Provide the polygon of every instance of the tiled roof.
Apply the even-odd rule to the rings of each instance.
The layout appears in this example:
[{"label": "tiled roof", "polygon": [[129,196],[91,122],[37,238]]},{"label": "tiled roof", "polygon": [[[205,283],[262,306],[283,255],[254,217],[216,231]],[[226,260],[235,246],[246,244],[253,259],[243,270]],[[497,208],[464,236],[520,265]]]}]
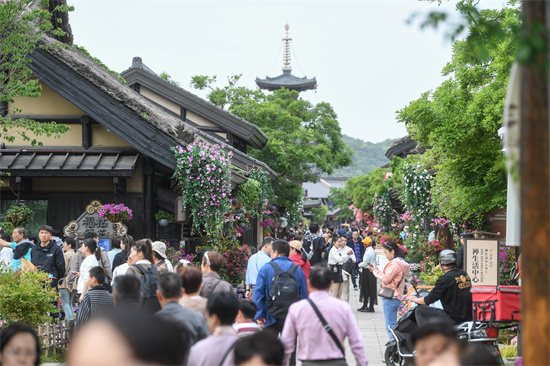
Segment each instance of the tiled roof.
[{"label": "tiled roof", "polygon": [[260,88],[270,90],[270,91],[278,89],[284,87],[291,90],[303,91],[317,88],[316,78],[309,79],[306,77],[300,78],[292,75],[290,71],[283,71],[283,74],[272,78],[267,76],[263,79],[256,78],[256,83]]}]

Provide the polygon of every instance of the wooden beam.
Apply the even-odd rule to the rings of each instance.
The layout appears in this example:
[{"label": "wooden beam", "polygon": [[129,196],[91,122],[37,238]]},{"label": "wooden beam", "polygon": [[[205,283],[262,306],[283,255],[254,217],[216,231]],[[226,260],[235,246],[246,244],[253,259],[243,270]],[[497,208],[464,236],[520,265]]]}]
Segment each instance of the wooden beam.
[{"label": "wooden beam", "polygon": [[93,145],[92,136],[92,125],[91,120],[89,116],[85,115],[80,118],[80,121],[82,125],[82,146],[84,149],[88,149]]},{"label": "wooden beam", "polygon": [[[521,66],[521,112],[520,135],[520,181],[522,272],[522,354],[525,365],[550,365],[550,270],[550,165],[549,130],[549,87],[547,56],[543,51],[538,55],[538,59],[534,64]],[[535,24],[545,24],[546,30],[549,24],[545,20],[547,1],[523,1],[524,30],[530,38]],[[548,44],[548,39],[545,34],[543,43]]]}]

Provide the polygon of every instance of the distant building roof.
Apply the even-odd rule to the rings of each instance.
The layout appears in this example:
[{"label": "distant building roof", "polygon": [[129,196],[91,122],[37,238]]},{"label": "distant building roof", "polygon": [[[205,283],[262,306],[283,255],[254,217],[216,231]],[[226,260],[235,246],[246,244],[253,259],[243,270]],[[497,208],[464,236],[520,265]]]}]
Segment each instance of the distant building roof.
[{"label": "distant building roof", "polygon": [[403,158],[409,155],[416,154],[421,152],[416,141],[412,139],[410,135],[408,135],[400,139],[395,140],[385,154],[386,157],[391,160],[393,156],[397,156]]},{"label": "distant building roof", "polygon": [[291,74],[292,69],[290,63],[290,42],[292,39],[288,35],[289,25],[285,24],[286,36],[282,39],[284,42],[283,70],[283,74],[275,77],[267,77],[264,79],[256,78],[255,83],[262,89],[271,91],[279,89],[283,87],[290,90],[303,91],[317,88],[317,83],[315,77],[311,79],[304,77],[300,78]]},{"label": "distant building roof", "polygon": [[261,89],[265,89],[271,91],[279,89],[283,87],[292,90],[303,91],[317,88],[316,78],[310,79],[306,77],[301,78],[295,76],[291,74],[291,71],[283,71],[283,74],[273,78],[268,76],[264,79],[255,78],[256,83]]}]

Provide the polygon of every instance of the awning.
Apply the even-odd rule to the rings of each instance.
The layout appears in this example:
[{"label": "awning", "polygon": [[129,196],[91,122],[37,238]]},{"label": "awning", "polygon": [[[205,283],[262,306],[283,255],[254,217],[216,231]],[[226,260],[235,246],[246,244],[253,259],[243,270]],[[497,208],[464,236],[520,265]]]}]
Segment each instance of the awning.
[{"label": "awning", "polygon": [[136,165],[140,154],[125,154],[114,152],[105,152],[97,151],[77,152],[37,150],[0,150],[0,171],[11,174],[13,176],[23,176],[46,177],[54,176],[59,177],[132,177],[135,171]]}]

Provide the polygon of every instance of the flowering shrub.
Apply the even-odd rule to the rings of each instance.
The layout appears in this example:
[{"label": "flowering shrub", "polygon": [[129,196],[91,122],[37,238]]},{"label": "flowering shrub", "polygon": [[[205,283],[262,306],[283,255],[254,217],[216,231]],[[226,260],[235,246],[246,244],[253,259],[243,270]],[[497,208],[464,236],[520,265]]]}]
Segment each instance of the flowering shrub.
[{"label": "flowering shrub", "polygon": [[435,285],[436,281],[443,275],[443,271],[441,269],[439,265],[432,265],[434,264],[430,262],[426,262],[428,263],[425,263],[424,271],[420,274],[420,278],[425,284],[426,285],[431,286]]},{"label": "flowering shrub", "polygon": [[192,219],[192,233],[200,230],[201,234],[214,235],[221,232],[225,220],[224,215],[230,208],[230,185],[231,177],[230,168],[231,152],[226,154],[219,145],[209,146],[199,141],[185,147],[178,146],[173,149],[177,162],[176,170],[173,177],[181,185],[183,204],[189,209]]},{"label": "flowering shrub", "polygon": [[54,288],[49,287],[50,280],[47,278],[48,274],[44,272],[31,272],[19,271],[15,272],[7,271],[0,271],[0,322],[7,324],[15,322],[23,322],[28,324],[35,328],[47,322],[51,319],[50,313],[54,313],[55,309],[51,303],[57,299],[57,294]]},{"label": "flowering shrub", "polygon": [[104,204],[99,210],[97,215],[101,218],[107,218],[104,216],[110,215],[117,216],[121,218],[121,220],[131,220],[133,216],[132,215],[132,210],[127,207],[123,204]]},{"label": "flowering shrub", "polygon": [[378,223],[379,230],[386,232],[391,229],[392,218],[393,214],[393,210],[388,192],[381,195],[375,194],[373,200],[373,207],[374,215]]},{"label": "flowering shrub", "polygon": [[177,250],[173,247],[169,245],[171,244],[168,241],[167,246],[166,253],[167,259],[172,265],[175,269],[177,266],[179,261],[182,260],[186,260],[192,263],[193,261],[193,254],[186,254],[184,250],[182,249]]},{"label": "flowering shrub", "polygon": [[510,247],[502,247],[501,245],[499,257],[500,265],[499,271],[500,273],[500,279],[499,283],[502,285],[518,285],[518,280],[513,278],[512,277],[512,269],[517,262],[514,248]]},{"label": "flowering shrub", "polygon": [[248,246],[242,246],[237,242],[220,254],[225,257],[225,263],[219,272],[220,277],[230,283],[234,284],[234,285],[243,283],[245,278],[248,260],[251,254],[251,252]]},{"label": "flowering shrub", "polygon": [[[268,206],[268,202],[266,200],[264,208],[262,215],[262,219],[259,223],[260,226],[264,227],[264,233],[272,233],[276,232],[279,227],[279,222],[277,218],[277,212],[275,206]],[[300,222],[300,226],[304,223]]]},{"label": "flowering shrub", "polygon": [[200,265],[204,252],[212,250],[217,251],[223,256],[226,261],[218,273],[223,280],[233,284],[235,286],[244,282],[248,261],[252,251],[247,246],[243,246],[236,240],[222,236],[218,237],[203,237],[202,241],[202,245],[196,248],[196,253],[194,260],[197,265]]},{"label": "flowering shrub", "polygon": [[419,164],[413,165],[406,162],[403,167],[403,192],[401,199],[407,212],[412,218],[409,222],[409,229],[414,240],[426,234],[426,228],[424,223],[430,222],[431,206],[431,197],[430,193],[432,177],[426,170],[422,171]]}]

